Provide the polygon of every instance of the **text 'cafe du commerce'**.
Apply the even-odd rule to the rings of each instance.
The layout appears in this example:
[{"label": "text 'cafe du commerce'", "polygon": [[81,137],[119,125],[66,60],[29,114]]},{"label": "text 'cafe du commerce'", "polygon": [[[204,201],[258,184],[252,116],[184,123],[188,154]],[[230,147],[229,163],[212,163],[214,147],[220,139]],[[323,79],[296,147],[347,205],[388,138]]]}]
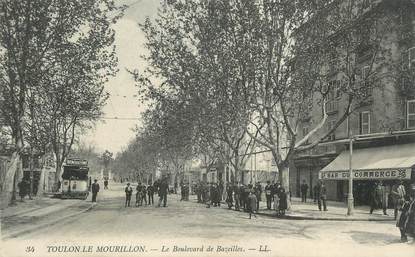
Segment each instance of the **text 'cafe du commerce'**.
[{"label": "text 'cafe du commerce'", "polygon": [[[380,182],[386,187],[386,191],[390,193],[392,186],[402,180],[406,186],[413,182],[415,170],[415,143],[408,144],[400,144],[385,146],[357,149],[353,150],[352,161],[353,191],[357,204],[368,204],[370,199],[370,193],[373,189],[376,182]],[[345,150],[326,166],[320,170],[318,175],[321,180],[325,181],[326,185],[337,188],[338,193],[346,197],[348,190],[348,181],[350,174],[349,168],[350,155],[349,151]]]}]

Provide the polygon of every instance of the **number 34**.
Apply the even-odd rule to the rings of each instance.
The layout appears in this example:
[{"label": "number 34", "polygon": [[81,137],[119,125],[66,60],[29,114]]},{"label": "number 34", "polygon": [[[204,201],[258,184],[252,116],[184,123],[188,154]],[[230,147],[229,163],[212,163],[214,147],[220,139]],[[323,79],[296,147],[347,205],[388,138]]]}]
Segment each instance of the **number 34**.
[{"label": "number 34", "polygon": [[35,250],[34,246],[27,246],[25,251],[29,253],[31,252],[35,252]]}]

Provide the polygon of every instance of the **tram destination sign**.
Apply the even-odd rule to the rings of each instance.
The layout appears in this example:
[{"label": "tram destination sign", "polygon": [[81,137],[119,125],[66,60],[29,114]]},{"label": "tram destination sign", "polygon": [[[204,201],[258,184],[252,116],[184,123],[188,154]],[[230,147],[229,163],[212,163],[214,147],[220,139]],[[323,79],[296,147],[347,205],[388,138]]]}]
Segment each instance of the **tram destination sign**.
[{"label": "tram destination sign", "polygon": [[[406,180],[411,178],[411,167],[406,169],[393,169],[371,170],[356,170],[352,172],[353,176],[353,179],[358,180],[377,180],[388,179],[392,180],[395,179],[399,179]],[[319,171],[319,179],[326,180],[345,180],[349,179],[349,171]]]}]

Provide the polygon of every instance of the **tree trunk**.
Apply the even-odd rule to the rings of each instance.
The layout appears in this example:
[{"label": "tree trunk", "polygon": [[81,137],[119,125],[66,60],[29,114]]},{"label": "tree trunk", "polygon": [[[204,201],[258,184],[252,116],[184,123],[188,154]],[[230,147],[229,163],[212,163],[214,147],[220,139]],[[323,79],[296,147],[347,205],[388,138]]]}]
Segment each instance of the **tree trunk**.
[{"label": "tree trunk", "polygon": [[61,179],[62,174],[62,170],[61,163],[58,161],[56,161],[56,166],[57,164],[56,168],[55,177],[55,182],[53,186],[54,190],[53,191],[55,192],[59,190],[57,187],[58,183]]},{"label": "tree trunk", "polygon": [[290,196],[290,192],[289,175],[289,169],[288,165],[282,165],[280,166],[279,167],[279,180],[281,184],[281,185],[285,190],[287,197],[287,209],[290,210],[291,206]]},{"label": "tree trunk", "polygon": [[45,155],[42,159],[42,163],[40,171],[41,172],[40,175],[38,186],[38,188],[36,196],[42,196],[45,191],[46,187],[47,187],[47,183],[45,183],[46,177],[45,179],[46,174],[44,173],[46,173],[45,169],[46,165],[46,160]]},{"label": "tree trunk", "polygon": [[6,173],[4,179],[2,187],[1,204],[1,208],[5,208],[8,204],[14,204],[16,200],[17,183],[21,180],[22,176],[21,157],[18,151],[16,151],[12,154],[10,162],[6,169]]}]

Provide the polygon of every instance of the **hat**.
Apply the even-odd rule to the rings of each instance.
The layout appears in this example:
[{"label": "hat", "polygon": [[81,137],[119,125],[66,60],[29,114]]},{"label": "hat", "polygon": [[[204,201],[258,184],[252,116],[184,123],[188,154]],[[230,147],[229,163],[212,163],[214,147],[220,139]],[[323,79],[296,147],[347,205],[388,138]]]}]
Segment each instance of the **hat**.
[{"label": "hat", "polygon": [[99,180],[95,179],[93,180],[96,182]]},{"label": "hat", "polygon": [[130,185],[130,183],[127,183],[127,185]]}]

